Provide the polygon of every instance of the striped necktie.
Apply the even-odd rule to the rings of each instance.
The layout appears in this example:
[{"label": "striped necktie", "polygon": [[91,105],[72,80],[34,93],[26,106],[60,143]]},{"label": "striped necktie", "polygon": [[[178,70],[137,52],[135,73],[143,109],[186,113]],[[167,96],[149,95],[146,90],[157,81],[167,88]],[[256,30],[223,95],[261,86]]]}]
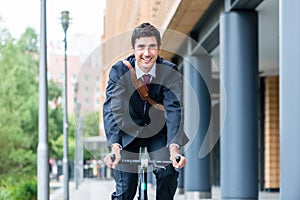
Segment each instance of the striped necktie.
[{"label": "striped necktie", "polygon": [[150,85],[151,75],[150,74],[144,74],[143,77],[144,82],[146,85],[148,89]]},{"label": "striped necktie", "polygon": [[[143,77],[144,82],[148,89],[149,89],[150,85],[151,75],[149,74],[144,74]],[[144,101],[144,113],[146,113],[146,109],[147,101]]]}]

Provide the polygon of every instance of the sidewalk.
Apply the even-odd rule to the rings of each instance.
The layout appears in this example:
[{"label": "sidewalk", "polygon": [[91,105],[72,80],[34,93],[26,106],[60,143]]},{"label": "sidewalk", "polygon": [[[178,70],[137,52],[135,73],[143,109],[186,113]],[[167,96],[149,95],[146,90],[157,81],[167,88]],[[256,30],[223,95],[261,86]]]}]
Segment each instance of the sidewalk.
[{"label": "sidewalk", "polygon": [[[79,186],[78,190],[75,189],[75,184],[72,180],[69,185],[69,199],[72,200],[110,200],[111,196],[110,197],[111,194],[114,190],[114,181],[112,180],[105,180],[89,179],[85,179]],[[64,193],[63,186],[63,182],[52,182],[50,185],[51,190],[50,195],[50,200],[62,200],[63,198]],[[155,191],[153,187],[149,184],[148,191],[149,199],[155,199]],[[182,195],[181,199],[180,197],[176,198],[176,200],[184,200],[184,196]]]},{"label": "sidewalk", "polygon": [[[110,195],[114,189],[114,180],[84,179],[84,181],[80,184],[78,189],[76,191],[74,181],[69,182],[69,199],[72,200],[110,200]],[[50,200],[63,200],[63,196],[64,192],[63,187],[63,182],[57,182],[55,181],[50,183]],[[259,200],[279,200],[279,193],[269,192],[259,192]],[[212,199],[216,200],[221,199],[220,188],[218,187],[212,187]],[[148,190],[149,200],[155,200],[155,188],[149,185]],[[184,194],[180,194],[178,189],[174,199],[175,200],[186,200]],[[189,198],[189,200],[195,200],[198,198]]]},{"label": "sidewalk", "polygon": [[[74,181],[70,181],[69,186],[69,199],[72,200],[84,200],[110,200],[110,194],[113,190],[114,186],[114,184],[113,180],[106,180],[88,179],[84,179],[84,180],[79,186],[77,190],[76,190]],[[50,183],[50,196],[50,200],[63,200],[64,194],[63,183],[62,181],[60,182],[54,182]],[[57,189],[51,189],[52,188],[59,188]]]},{"label": "sidewalk", "polygon": [[[84,180],[79,186],[77,190],[75,188],[75,184],[73,180],[69,184],[69,199],[72,200],[110,200],[110,196],[111,194],[114,190],[114,181],[112,180],[106,180],[88,179],[84,179]],[[63,200],[64,191],[63,188],[63,182],[57,182],[55,181],[50,183],[50,200]],[[155,199],[155,188],[149,184],[148,189],[149,200]],[[176,198],[173,199],[175,200],[185,200],[184,195],[182,194],[176,194]]]}]

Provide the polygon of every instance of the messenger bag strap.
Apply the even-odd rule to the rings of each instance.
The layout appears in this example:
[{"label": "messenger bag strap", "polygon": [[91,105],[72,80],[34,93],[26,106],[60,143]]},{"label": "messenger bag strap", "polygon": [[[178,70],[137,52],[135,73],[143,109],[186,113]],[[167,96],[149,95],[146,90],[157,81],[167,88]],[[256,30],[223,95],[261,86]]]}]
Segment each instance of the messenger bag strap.
[{"label": "messenger bag strap", "polygon": [[123,63],[127,66],[129,70],[131,75],[131,79],[134,86],[137,90],[142,100],[146,101],[151,104],[154,108],[163,111],[165,111],[164,107],[162,104],[158,103],[151,98],[150,97],[148,91],[148,89],[144,82],[140,79],[142,78],[137,79],[136,74],[134,69],[128,60],[123,60]]}]

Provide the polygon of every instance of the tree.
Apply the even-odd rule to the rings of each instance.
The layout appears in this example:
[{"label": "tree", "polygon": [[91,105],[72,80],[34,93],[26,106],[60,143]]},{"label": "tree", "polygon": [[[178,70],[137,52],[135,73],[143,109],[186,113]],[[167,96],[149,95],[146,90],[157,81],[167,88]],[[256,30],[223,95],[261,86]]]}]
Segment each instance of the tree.
[{"label": "tree", "polygon": [[84,131],[84,137],[99,136],[99,112],[92,112],[90,113],[86,113],[84,116],[84,128],[83,133]]},{"label": "tree", "polygon": [[[0,78],[1,82],[0,87],[0,179],[0,199],[34,199],[36,196],[35,192],[36,184],[36,171],[38,136],[38,46],[37,35],[32,28],[27,28],[18,41],[12,38],[8,30],[0,28]],[[57,109],[49,109],[48,116],[49,141],[50,145],[50,154],[56,154],[63,148],[58,145],[52,148],[53,141],[59,141],[62,134],[62,109],[58,105]],[[60,95],[60,90],[55,84],[50,82],[49,93],[49,101]]]},{"label": "tree", "polygon": [[58,102],[58,100],[61,96],[61,90],[59,86],[54,82],[50,80],[49,82],[48,80],[48,101],[50,105],[49,107],[48,105],[48,126],[49,150],[49,154],[51,158],[60,159],[62,159],[62,154],[63,144],[62,137],[61,140],[63,129],[63,114],[61,106]]},{"label": "tree", "polygon": [[[8,31],[1,31],[0,40],[1,41],[0,48],[0,77],[1,83],[0,92],[1,96],[0,101],[0,146],[1,150],[0,157],[0,174],[23,173],[35,173],[36,169],[35,164],[36,160],[37,122],[38,117],[37,112],[37,106],[38,97],[37,93],[38,85],[37,79],[38,73],[37,48],[23,48],[27,45],[32,47],[37,45],[37,36],[31,28],[27,28],[19,41],[15,41],[8,33]],[[25,46],[24,42],[26,37],[28,41]]]}]

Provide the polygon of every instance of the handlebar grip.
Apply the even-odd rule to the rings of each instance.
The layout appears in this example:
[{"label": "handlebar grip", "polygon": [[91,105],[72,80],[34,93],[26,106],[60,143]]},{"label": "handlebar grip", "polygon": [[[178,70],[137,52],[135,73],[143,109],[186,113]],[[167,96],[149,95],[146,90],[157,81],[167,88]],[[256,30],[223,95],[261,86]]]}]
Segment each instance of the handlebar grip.
[{"label": "handlebar grip", "polygon": [[176,162],[179,163],[181,159],[181,156],[179,155],[178,154],[175,158]]},{"label": "handlebar grip", "polygon": [[116,158],[115,154],[113,154],[109,157],[111,157],[111,161],[114,162]]}]

